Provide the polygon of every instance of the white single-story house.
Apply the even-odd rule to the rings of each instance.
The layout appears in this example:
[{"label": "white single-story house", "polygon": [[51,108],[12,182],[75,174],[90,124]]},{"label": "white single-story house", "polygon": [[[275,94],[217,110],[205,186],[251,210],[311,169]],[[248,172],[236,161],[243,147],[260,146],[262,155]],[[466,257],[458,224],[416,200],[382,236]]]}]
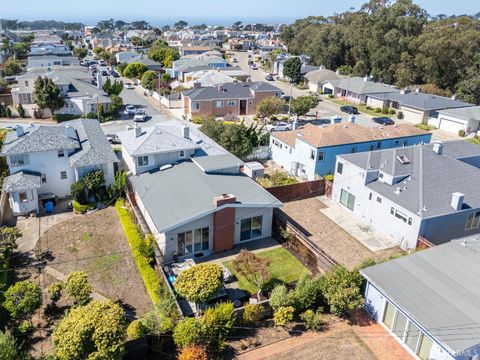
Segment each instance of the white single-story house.
[{"label": "white single-story house", "polygon": [[430,119],[429,124],[446,131],[457,134],[461,130],[465,131],[466,135],[473,133],[477,133],[480,129],[480,106],[472,106],[453,109],[444,109],[439,111],[437,119]]}]

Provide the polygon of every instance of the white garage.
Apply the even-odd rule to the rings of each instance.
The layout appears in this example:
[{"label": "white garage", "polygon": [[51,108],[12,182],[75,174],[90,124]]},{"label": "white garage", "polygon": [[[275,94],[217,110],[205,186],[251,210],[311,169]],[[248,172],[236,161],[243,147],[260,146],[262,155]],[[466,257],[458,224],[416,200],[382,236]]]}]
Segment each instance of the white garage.
[{"label": "white garage", "polygon": [[440,129],[453,133],[457,134],[459,130],[464,130],[467,135],[471,133],[478,132],[480,123],[480,106],[462,108],[443,110],[439,111],[437,126]]}]

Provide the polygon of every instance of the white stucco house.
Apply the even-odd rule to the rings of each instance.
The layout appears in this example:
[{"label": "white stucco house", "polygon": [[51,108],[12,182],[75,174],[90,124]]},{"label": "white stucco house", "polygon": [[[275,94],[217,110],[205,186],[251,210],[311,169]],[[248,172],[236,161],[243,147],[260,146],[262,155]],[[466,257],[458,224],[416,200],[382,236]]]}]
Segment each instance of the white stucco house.
[{"label": "white stucco house", "polygon": [[365,308],[372,318],[383,326],[415,359],[430,360],[474,360],[480,358],[480,306],[478,300],[480,296],[480,286],[477,280],[480,276],[480,239],[464,238],[364,269],[359,271],[367,281],[365,292]]},{"label": "white stucco house", "polygon": [[372,127],[368,128],[352,123],[343,122],[319,127],[309,123],[302,129],[287,131],[273,132],[270,137],[270,148],[272,160],[292,175],[313,180],[317,177],[334,173],[337,155],[407,146],[416,144],[429,143],[431,139],[431,133],[422,130],[407,124],[393,125],[382,127]]},{"label": "white stucco house", "polygon": [[402,249],[415,249],[420,236],[435,246],[457,238],[480,233],[480,188],[474,179],[480,179],[480,147],[461,140],[442,143],[436,143],[338,156],[331,199],[343,206],[371,226],[390,236]]},{"label": "white stucco house", "polygon": [[218,145],[197,129],[176,121],[171,121],[145,129],[137,127],[119,134],[122,144],[122,152],[125,164],[129,170],[129,183],[139,209],[157,241],[166,263],[187,258],[195,258],[232,249],[236,245],[264,238],[271,236],[273,209],[282,205],[279,201],[248,176],[240,171],[243,162]]},{"label": "white stucco house", "polygon": [[104,171],[105,182],[107,186],[114,182],[114,164],[118,159],[111,148],[102,131],[97,120],[89,119],[66,121],[60,125],[30,125],[26,127],[18,125],[14,131],[8,133],[4,142],[1,155],[6,157],[9,169],[10,175],[4,179],[3,189],[9,196],[9,202],[14,215],[26,214],[39,211],[44,202],[66,197],[71,195],[70,186],[89,172],[100,169]]}]

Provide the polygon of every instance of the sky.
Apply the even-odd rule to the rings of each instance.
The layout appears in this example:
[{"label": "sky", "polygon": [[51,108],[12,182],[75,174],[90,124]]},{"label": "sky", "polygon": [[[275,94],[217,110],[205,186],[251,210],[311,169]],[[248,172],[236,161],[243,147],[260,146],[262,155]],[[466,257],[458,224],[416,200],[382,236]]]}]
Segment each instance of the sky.
[{"label": "sky", "polygon": [[[311,15],[322,15],[327,16],[345,11],[351,8],[358,9],[366,0],[226,0],[179,0],[175,1],[157,0],[27,0],[20,1],[7,0],[0,0],[0,18],[27,20],[49,19],[72,21],[79,21],[89,25],[94,24],[100,19],[113,18],[128,21],[144,19],[155,25],[171,24],[178,19],[183,19],[191,24],[207,22],[211,24],[226,25],[236,21],[253,22],[283,23]],[[480,11],[480,3],[476,0],[458,0],[454,1],[440,0],[415,0],[432,15],[441,14],[474,14]]]}]

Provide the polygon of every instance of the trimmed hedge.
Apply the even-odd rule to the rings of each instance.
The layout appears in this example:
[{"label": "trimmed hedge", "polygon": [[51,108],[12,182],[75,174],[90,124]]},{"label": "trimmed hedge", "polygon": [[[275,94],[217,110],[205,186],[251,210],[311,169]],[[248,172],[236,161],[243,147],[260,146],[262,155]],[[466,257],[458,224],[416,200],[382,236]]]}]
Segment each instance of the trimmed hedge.
[{"label": "trimmed hedge", "polygon": [[156,271],[150,264],[149,259],[143,255],[141,251],[142,247],[142,243],[146,239],[135,223],[129,210],[124,207],[124,200],[120,199],[115,202],[115,207],[127,239],[133,254],[135,262],[142,277],[146,288],[152,300],[156,304],[159,302],[162,289],[163,280]]}]

